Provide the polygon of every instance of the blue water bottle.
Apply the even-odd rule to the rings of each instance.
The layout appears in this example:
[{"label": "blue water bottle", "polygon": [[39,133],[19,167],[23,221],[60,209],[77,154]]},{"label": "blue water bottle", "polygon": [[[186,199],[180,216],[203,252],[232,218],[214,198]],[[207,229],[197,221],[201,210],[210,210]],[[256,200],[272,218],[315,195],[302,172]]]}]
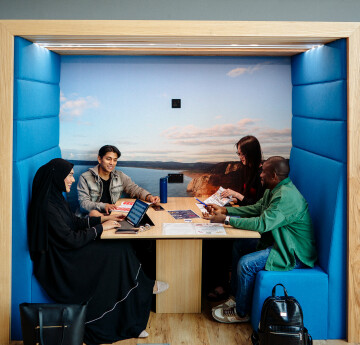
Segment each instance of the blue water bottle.
[{"label": "blue water bottle", "polygon": [[164,177],[160,178],[160,203],[167,203],[167,183],[168,177]]}]

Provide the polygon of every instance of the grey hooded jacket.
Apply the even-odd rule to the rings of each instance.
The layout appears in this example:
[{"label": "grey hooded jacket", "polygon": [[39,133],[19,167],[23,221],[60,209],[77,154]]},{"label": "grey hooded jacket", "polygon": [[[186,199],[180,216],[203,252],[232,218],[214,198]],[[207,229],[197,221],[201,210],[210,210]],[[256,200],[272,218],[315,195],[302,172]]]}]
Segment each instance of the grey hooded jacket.
[{"label": "grey hooded jacket", "polygon": [[[105,203],[100,202],[103,190],[103,184],[98,172],[99,166],[89,169],[80,176],[77,187],[79,204],[80,204],[80,212],[87,213],[94,209],[104,213],[105,209]],[[144,200],[146,199],[147,195],[152,194],[140,187],[132,181],[130,177],[118,170],[115,170],[110,173],[111,178],[110,187],[110,194],[112,203],[115,204],[121,196],[122,192],[128,193],[131,198],[138,198]]]}]

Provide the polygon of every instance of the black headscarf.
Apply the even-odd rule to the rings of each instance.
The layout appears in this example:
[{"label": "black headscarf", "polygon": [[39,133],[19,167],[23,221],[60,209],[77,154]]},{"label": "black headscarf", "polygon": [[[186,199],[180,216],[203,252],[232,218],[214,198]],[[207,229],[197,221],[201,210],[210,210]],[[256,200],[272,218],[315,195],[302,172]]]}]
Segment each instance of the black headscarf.
[{"label": "black headscarf", "polygon": [[64,198],[61,192],[66,192],[66,189],[64,180],[70,172],[73,167],[73,164],[61,158],[56,158],[39,168],[33,180],[32,193],[32,197],[29,208],[28,215],[28,241],[31,258],[34,260],[37,254],[48,250],[48,211],[47,213],[49,199],[61,202],[64,202]]}]

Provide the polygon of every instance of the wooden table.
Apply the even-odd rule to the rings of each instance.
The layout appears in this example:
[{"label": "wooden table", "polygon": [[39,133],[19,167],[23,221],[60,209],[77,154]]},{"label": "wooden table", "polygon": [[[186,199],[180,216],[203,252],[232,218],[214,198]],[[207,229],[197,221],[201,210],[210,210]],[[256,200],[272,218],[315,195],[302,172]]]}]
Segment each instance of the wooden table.
[{"label": "wooden table", "polygon": [[[156,211],[150,207],[147,213],[155,225],[149,230],[135,234],[115,234],[115,231],[107,231],[102,234],[102,239],[156,239],[156,279],[168,282],[170,286],[167,291],[156,296],[156,313],[201,313],[201,288],[202,266],[202,240],[212,238],[220,239],[239,238],[261,238],[257,232],[237,229],[230,226],[224,226],[226,230],[227,235],[178,235],[174,236],[162,234],[162,223],[184,223],[184,220],[176,220],[166,211],[175,210],[192,210],[201,217],[201,213],[194,198],[190,197],[169,197],[168,203],[162,204],[164,211]],[[209,221],[199,218],[193,218],[192,223],[208,223]],[[119,203],[130,199],[121,199]]]}]

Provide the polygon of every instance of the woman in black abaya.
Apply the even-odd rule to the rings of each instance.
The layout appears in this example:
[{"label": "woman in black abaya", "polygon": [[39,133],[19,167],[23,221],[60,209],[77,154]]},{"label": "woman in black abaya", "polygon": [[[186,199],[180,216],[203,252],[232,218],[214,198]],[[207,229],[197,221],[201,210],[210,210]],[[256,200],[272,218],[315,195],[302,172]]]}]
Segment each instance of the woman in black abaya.
[{"label": "woman in black abaya", "polygon": [[129,241],[123,240],[101,240],[101,232],[119,227],[120,217],[114,215],[81,219],[73,215],[62,193],[70,191],[71,185],[74,181],[72,164],[62,159],[53,159],[38,170],[33,181],[33,189],[28,218],[29,231],[28,236],[30,253],[33,261],[35,276],[51,298],[60,303],[77,303],[88,302],[85,338],[86,344],[95,344],[110,343],[129,338],[147,336],[146,328],[151,306],[152,294],[161,292],[167,288],[167,284],[160,282],[156,284],[145,275]]}]

